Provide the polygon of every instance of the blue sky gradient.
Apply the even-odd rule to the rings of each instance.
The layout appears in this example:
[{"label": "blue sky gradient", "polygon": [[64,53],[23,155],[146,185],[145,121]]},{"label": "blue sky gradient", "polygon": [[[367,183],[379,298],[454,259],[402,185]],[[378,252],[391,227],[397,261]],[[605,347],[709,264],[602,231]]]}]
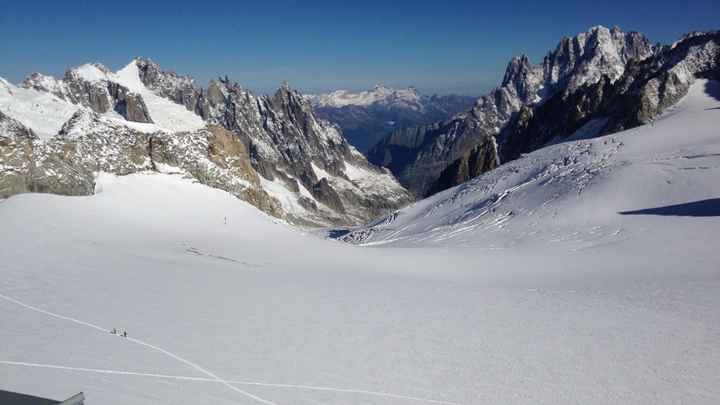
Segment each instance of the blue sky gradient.
[{"label": "blue sky gradient", "polygon": [[115,70],[137,56],[149,57],[165,68],[193,75],[201,86],[217,75],[227,75],[244,86],[260,92],[271,92],[284,79],[297,88],[312,92],[341,88],[356,90],[368,88],[379,81],[391,86],[415,86],[425,92],[479,94],[498,84],[509,58],[525,52],[536,62],[564,36],[572,36],[594,25],[618,26],[623,29],[643,32],[654,42],[670,43],[687,31],[720,29],[720,0],[579,2],[566,0],[545,2],[507,0],[491,2],[477,0],[433,1],[342,1],[314,0],[234,1],[225,0],[181,1],[34,1],[0,0],[0,76],[16,83],[34,70],[58,76],[69,67],[96,60]]}]

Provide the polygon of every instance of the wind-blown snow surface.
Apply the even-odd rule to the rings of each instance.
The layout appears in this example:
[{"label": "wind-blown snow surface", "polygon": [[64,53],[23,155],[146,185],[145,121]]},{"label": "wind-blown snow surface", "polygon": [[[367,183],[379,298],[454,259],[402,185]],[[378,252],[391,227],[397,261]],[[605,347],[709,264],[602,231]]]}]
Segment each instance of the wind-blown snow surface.
[{"label": "wind-blown snow surface", "polygon": [[[584,128],[569,138],[577,140],[551,145],[508,163],[476,179],[417,203],[350,234],[344,239],[365,244],[471,246],[503,248],[520,245],[565,242],[577,249],[591,248],[599,244],[618,243],[629,238],[647,241],[649,245],[667,243],[683,230],[699,245],[719,234],[717,208],[702,209],[682,216],[639,215],[632,211],[674,206],[678,212],[693,206],[713,206],[712,200],[720,197],[720,131],[720,82],[698,80],[685,98],[652,124],[604,137],[583,139],[592,128]],[[655,227],[676,229],[673,233],[654,232]]]},{"label": "wind-blown snow surface", "polygon": [[0,78],[0,111],[14,118],[26,126],[33,129],[38,136],[44,139],[49,138],[58,133],[62,126],[80,107],[60,99],[49,93],[18,87]]},{"label": "wind-blown snow surface", "polygon": [[[695,88],[691,97],[654,126],[609,142],[607,148],[624,143],[608,160],[611,170],[591,178],[582,193],[560,198],[556,215],[538,216],[540,236],[590,234],[590,224],[604,224],[620,234],[604,243],[578,245],[576,240],[520,245],[504,250],[490,249],[482,232],[465,234],[466,245],[409,239],[398,248],[359,248],[299,233],[225,193],[167,174],[139,174],[122,177],[100,176],[98,194],[90,197],[65,197],[35,194],[18,195],[0,204],[0,388],[59,399],[84,390],[88,403],[117,404],[438,404],[552,404],[581,403],[716,404],[720,399],[720,259],[715,242],[720,235],[720,217],[619,216],[616,211],[643,209],[718,196],[717,179],[720,134],[704,127],[720,103]],[[505,197],[518,211],[538,196],[519,188]],[[520,213],[494,236],[509,242],[525,227],[511,228]],[[128,340],[106,332],[112,327],[128,330]]]}]

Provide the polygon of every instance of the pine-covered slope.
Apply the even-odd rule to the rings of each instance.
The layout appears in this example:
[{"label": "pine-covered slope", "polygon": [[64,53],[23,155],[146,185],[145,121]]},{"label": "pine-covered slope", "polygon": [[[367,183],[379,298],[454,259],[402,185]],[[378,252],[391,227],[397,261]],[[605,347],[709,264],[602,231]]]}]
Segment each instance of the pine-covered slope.
[{"label": "pine-covered slope", "polygon": [[88,64],[68,71],[62,80],[38,74],[30,75],[20,87],[0,81],[0,111],[4,113],[0,147],[3,153],[14,157],[4,162],[0,174],[0,189],[4,197],[20,192],[35,191],[86,196],[94,192],[94,178],[98,172],[109,172],[122,175],[145,170],[181,172],[203,183],[228,191],[270,213],[296,223],[313,224],[345,224],[360,223],[408,203],[411,198],[389,172],[372,165],[346,141],[337,127],[316,117],[310,103],[286,84],[273,96],[257,96],[226,79],[211,82],[207,90],[194,85],[192,78],[165,71],[148,59],[136,59],[116,73],[98,64]]}]

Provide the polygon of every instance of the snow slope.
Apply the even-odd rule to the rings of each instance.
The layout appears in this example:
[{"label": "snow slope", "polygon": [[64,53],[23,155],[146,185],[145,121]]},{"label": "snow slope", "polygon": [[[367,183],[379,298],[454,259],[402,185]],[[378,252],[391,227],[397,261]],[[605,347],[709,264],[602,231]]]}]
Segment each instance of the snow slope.
[{"label": "snow slope", "polygon": [[[501,248],[527,244],[547,245],[560,241],[570,242],[578,250],[605,243],[617,243],[629,238],[647,240],[649,244],[660,243],[666,233],[654,234],[653,228],[676,222],[678,229],[685,227],[689,219],[654,215],[620,215],[625,212],[682,204],[711,205],[720,194],[720,134],[717,129],[720,118],[720,83],[698,79],[687,96],[653,124],[599,138],[585,139],[583,133],[573,137],[578,140],[555,144],[529,154],[464,184],[412,205],[368,227],[359,229],[346,236],[346,240],[367,244],[466,246],[490,246]],[[700,214],[689,223],[694,230],[689,237],[701,244],[710,236],[716,236],[717,219]]]},{"label": "snow slope", "polygon": [[30,128],[42,139],[46,139],[56,135],[66,121],[81,107],[60,99],[49,93],[18,87],[0,78],[0,111],[22,123],[26,127]]},{"label": "snow slope", "polygon": [[[189,111],[184,107],[158,95],[144,86],[139,77],[137,65],[134,60],[116,73],[104,71],[94,64],[85,64],[72,69],[73,74],[89,82],[106,81],[118,83],[141,95],[155,124],[142,124],[128,121],[114,111],[107,111],[102,118],[115,125],[120,124],[145,132],[165,131],[170,132],[198,130],[206,125],[201,117]],[[40,91],[16,86],[0,78],[0,111],[17,120],[27,127],[32,129],[41,139],[48,139],[57,134],[64,124],[80,109],[90,109],[61,99],[47,91]],[[49,88],[59,85],[56,79],[39,75]]]},{"label": "snow slope", "polygon": [[145,86],[140,79],[137,63],[134,59],[133,61],[113,75],[109,79],[118,83],[141,95],[149,111],[150,115],[155,123],[162,128],[172,132],[181,131],[190,131],[202,128],[205,124],[200,116],[188,110],[183,106],[156,94]]},{"label": "snow slope", "polygon": [[[717,197],[718,133],[712,128],[720,103],[696,85],[689,98],[653,126],[608,138],[557,145],[526,157],[491,181],[488,176],[400,212],[394,222],[407,228],[382,248],[361,248],[300,233],[223,192],[168,174],[100,175],[97,194],[86,198],[35,194],[17,195],[0,204],[0,389],[61,399],[82,390],[91,404],[604,404],[610,403],[715,404],[720,400],[720,259],[715,242],[720,236],[720,215],[712,205],[701,211],[709,216],[618,215],[617,211],[636,210]],[[451,226],[465,212],[479,214],[492,187],[502,187],[493,222],[463,233],[433,233],[430,224]],[[595,226],[608,227],[605,239],[586,238]],[[579,161],[565,164],[568,148],[575,148]],[[108,333],[113,327],[129,331],[128,340]],[[501,226],[502,212],[517,211]],[[564,191],[543,207],[545,196]],[[421,225],[411,227],[410,216]]]}]

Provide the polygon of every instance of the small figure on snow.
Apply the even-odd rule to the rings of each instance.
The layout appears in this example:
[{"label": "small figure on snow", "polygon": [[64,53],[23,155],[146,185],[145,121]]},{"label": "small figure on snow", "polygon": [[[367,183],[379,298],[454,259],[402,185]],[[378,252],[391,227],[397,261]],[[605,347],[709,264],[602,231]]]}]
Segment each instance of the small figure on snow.
[{"label": "small figure on snow", "polygon": [[116,335],[118,333],[116,329],[117,328],[113,328],[110,332],[111,334]]},{"label": "small figure on snow", "polygon": [[125,331],[123,331],[122,336],[126,338],[127,338],[127,332]]}]

